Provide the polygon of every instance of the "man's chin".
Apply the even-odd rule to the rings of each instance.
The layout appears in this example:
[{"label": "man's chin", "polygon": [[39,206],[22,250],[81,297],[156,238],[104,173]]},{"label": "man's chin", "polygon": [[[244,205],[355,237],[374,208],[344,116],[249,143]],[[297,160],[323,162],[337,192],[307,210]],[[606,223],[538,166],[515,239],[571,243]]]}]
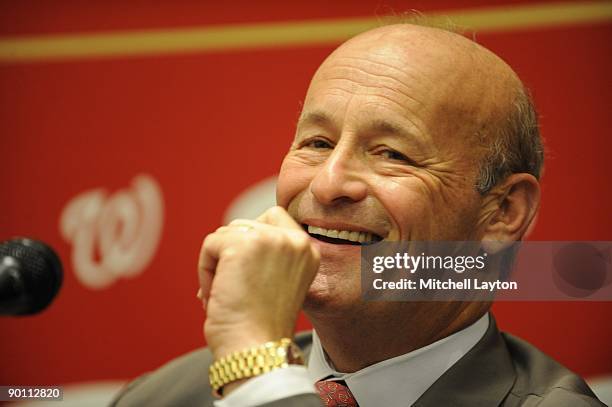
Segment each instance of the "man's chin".
[{"label": "man's chin", "polygon": [[352,281],[347,278],[342,278],[342,273],[328,274],[318,273],[310,287],[304,303],[303,308],[306,313],[322,313],[330,314],[345,312],[349,309],[362,302],[361,297],[360,280]]}]

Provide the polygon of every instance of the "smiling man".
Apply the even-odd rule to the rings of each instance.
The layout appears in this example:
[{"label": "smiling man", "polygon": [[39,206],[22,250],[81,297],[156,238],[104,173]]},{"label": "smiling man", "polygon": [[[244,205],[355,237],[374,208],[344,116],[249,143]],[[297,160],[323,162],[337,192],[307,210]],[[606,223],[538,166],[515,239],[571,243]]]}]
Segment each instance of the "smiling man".
[{"label": "smiling man", "polygon": [[[216,406],[409,406],[601,406],[584,381],[528,344],[497,330],[487,302],[366,302],[361,299],[360,245],[381,241],[475,241],[508,243],[521,240],[536,214],[539,203],[539,178],[543,157],[535,112],[520,80],[506,63],[489,51],[462,36],[439,29],[405,24],[385,26],[356,36],[335,50],[318,69],[309,87],[293,143],[282,164],[277,189],[277,204],[256,220],[237,220],[207,236],[202,247],[199,268],[202,301],[207,314],[204,331],[209,348],[183,357],[132,383],[117,400],[117,405],[212,405],[211,388],[206,382],[210,370],[212,388],[222,396]],[[306,354],[306,367],[292,338],[299,309],[305,309],[315,331],[294,339]]]}]

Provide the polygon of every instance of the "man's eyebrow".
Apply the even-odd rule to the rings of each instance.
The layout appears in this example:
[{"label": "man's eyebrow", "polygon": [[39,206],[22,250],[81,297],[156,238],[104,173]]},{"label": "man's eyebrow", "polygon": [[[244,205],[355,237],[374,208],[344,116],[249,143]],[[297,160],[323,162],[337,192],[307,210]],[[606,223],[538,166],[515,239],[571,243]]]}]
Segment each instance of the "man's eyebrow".
[{"label": "man's eyebrow", "polygon": [[383,133],[394,134],[411,138],[413,135],[401,125],[387,121],[382,119],[377,119],[375,118],[368,122],[367,129],[374,132]]},{"label": "man's eyebrow", "polygon": [[325,113],[321,111],[313,111],[304,113],[299,117],[297,125],[299,127],[305,124],[314,124],[319,125],[323,127],[329,127],[334,125],[333,121],[330,116]]},{"label": "man's eyebrow", "polygon": [[412,131],[404,126],[398,123],[392,122],[382,119],[376,118],[372,118],[372,120],[368,121],[365,127],[365,130],[374,133],[381,133],[385,134],[398,136],[417,143],[417,144],[421,144],[422,140]]},{"label": "man's eyebrow", "polygon": [[[374,117],[365,122],[361,127],[364,130],[369,133],[381,133],[391,135],[395,135],[412,141],[421,142],[421,140],[411,131],[401,124],[389,121],[384,119]],[[317,111],[306,112],[302,114],[298,120],[297,126],[299,127],[307,124],[316,125],[323,127],[335,127],[335,124],[333,120],[329,115],[322,111],[316,110]]]}]

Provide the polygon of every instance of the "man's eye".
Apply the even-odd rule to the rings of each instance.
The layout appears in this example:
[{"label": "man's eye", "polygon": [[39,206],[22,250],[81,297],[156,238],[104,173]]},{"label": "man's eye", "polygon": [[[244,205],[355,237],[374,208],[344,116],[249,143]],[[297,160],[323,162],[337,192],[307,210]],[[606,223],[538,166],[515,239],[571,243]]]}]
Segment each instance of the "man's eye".
[{"label": "man's eye", "polygon": [[332,148],[331,144],[328,142],[324,140],[317,139],[311,141],[306,144],[306,146],[317,149],[327,149]]},{"label": "man's eye", "polygon": [[391,160],[398,161],[403,161],[408,163],[412,163],[413,162],[404,155],[396,151],[392,150],[385,150],[380,154],[384,157]]}]

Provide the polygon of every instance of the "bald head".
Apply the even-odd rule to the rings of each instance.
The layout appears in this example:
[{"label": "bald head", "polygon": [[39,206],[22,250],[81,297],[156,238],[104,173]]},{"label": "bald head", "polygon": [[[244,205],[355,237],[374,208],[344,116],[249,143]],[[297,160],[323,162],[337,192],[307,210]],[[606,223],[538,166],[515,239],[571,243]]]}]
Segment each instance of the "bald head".
[{"label": "bald head", "polygon": [[367,86],[382,86],[389,93],[397,92],[411,100],[405,106],[417,131],[431,136],[433,143],[455,148],[458,143],[469,146],[473,163],[478,172],[474,183],[481,193],[487,192],[504,177],[513,172],[527,172],[538,177],[542,163],[542,150],[535,111],[518,76],[503,60],[482,46],[458,34],[437,28],[408,24],[398,24],[380,27],[361,34],[347,41],[334,51],[321,66],[314,77],[311,88],[341,76],[357,64],[351,75],[365,76],[373,74]]}]

